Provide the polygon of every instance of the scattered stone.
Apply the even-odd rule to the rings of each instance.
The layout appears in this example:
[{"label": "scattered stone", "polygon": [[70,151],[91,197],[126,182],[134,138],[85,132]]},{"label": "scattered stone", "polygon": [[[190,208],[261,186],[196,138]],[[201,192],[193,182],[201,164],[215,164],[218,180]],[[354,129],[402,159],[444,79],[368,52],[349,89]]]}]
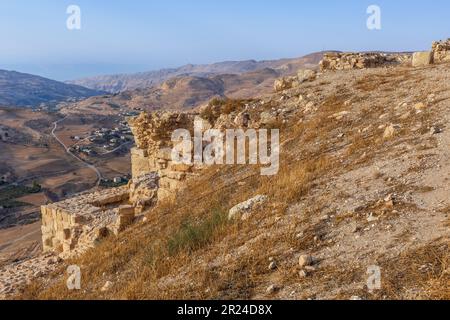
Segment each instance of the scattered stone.
[{"label": "scattered stone", "polygon": [[383,139],[387,140],[393,138],[395,135],[399,127],[392,124],[387,127],[386,128],[383,135]]},{"label": "scattered stone", "polygon": [[301,255],[299,259],[299,265],[300,267],[311,266],[314,262],[314,260],[312,256],[310,255]]},{"label": "scattered stone", "polygon": [[281,289],[280,288],[278,285],[273,284],[271,285],[266,289],[266,293],[268,294],[272,294],[277,292]]},{"label": "scattered stone", "polygon": [[302,278],[306,278],[308,275],[308,273],[304,270],[300,270],[299,272],[299,276]]},{"label": "scattered stone", "polygon": [[103,287],[101,289],[102,292],[106,292],[110,290],[112,288],[113,284],[111,281],[107,281]]},{"label": "scattered stone", "polygon": [[430,128],[430,134],[433,135],[439,134],[442,133],[442,129],[441,129],[438,127],[433,126],[433,127]]},{"label": "scattered stone", "polygon": [[373,214],[374,213],[370,213],[369,217],[367,219],[368,222],[374,222],[379,220],[379,219],[378,217],[374,217]]},{"label": "scattered stone", "polygon": [[420,111],[424,110],[426,107],[426,105],[422,102],[418,103],[414,105],[415,110]]},{"label": "scattered stone", "polygon": [[316,75],[317,75],[315,71],[307,69],[303,70],[302,68],[302,70],[298,71],[297,76],[299,82],[302,83],[308,81],[312,81],[316,79]]},{"label": "scattered stone", "polygon": [[317,271],[317,268],[313,266],[306,266],[305,265],[304,270],[308,272],[313,272]]},{"label": "scattered stone", "polygon": [[273,270],[277,269],[277,264],[274,260],[273,262],[271,262],[268,268],[269,270]]}]

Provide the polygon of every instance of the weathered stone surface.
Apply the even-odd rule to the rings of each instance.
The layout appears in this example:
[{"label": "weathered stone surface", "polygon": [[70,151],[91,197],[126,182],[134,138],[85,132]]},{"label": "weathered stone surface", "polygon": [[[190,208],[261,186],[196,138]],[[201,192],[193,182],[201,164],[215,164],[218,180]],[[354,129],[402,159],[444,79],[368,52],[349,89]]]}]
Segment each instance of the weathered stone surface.
[{"label": "weathered stone surface", "polygon": [[292,83],[293,85],[294,78],[283,78],[275,80],[274,84],[274,88],[275,92],[278,92],[286,90],[292,88]]},{"label": "weathered stone surface", "polygon": [[275,80],[274,84],[274,88],[275,92],[279,92],[293,88],[297,87],[301,84],[307,81],[312,81],[316,79],[316,75],[317,75],[315,71],[307,69],[303,69],[299,70],[296,76],[286,77],[285,77]]},{"label": "weathered stone surface", "polygon": [[311,266],[314,262],[314,258],[310,255],[301,255],[299,258],[299,266],[302,267]]},{"label": "weathered stone surface", "polygon": [[425,52],[417,52],[413,54],[412,63],[413,67],[418,67],[425,66],[429,65],[433,63],[433,52],[427,52],[429,51]]},{"label": "weathered stone surface", "polygon": [[107,206],[114,205],[120,206],[124,201],[128,200],[129,194],[129,190],[125,187],[112,189],[82,194],[70,199],[41,207],[43,250],[45,252],[56,252],[69,255],[76,249],[91,248],[98,237],[98,228],[108,228],[113,229],[113,223],[117,216],[118,212]]},{"label": "weathered stone surface", "polygon": [[399,127],[392,124],[388,125],[385,130],[383,135],[383,139],[388,140],[393,138],[397,132],[399,128]]},{"label": "weathered stone surface", "polygon": [[245,220],[249,218],[248,212],[249,213],[258,206],[261,205],[267,201],[267,196],[263,195],[258,195],[253,198],[246,201],[237,205],[231,209],[230,208],[229,214],[228,216],[229,220],[240,218],[243,220]]},{"label": "weathered stone surface", "polygon": [[312,70],[306,69],[302,69],[298,71],[297,76],[298,81],[301,83],[308,81],[312,81],[316,79],[316,72]]},{"label": "weathered stone surface", "polygon": [[446,39],[448,40],[442,41],[433,42],[432,46],[433,58],[434,62],[437,63],[450,62],[450,39]]},{"label": "weathered stone surface", "polygon": [[411,59],[410,55],[404,54],[395,54],[373,53],[340,53],[333,52],[329,53],[326,53],[319,66],[322,72],[329,71],[360,69],[383,67],[409,63]]}]

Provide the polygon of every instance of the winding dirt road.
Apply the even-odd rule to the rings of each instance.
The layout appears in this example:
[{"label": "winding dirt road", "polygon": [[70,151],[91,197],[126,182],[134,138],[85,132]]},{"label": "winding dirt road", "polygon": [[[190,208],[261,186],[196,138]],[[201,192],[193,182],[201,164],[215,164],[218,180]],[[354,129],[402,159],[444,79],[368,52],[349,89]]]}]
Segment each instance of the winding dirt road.
[{"label": "winding dirt road", "polygon": [[96,183],[97,185],[98,186],[103,178],[102,174],[101,173],[95,166],[88,163],[70,151],[70,148],[65,145],[62,141],[55,133],[58,127],[58,124],[65,120],[67,116],[54,122],[53,123],[53,128],[51,134],[60,145],[65,149],[68,154],[77,160],[81,162],[87,167],[94,171],[96,173],[97,177],[98,178]]}]

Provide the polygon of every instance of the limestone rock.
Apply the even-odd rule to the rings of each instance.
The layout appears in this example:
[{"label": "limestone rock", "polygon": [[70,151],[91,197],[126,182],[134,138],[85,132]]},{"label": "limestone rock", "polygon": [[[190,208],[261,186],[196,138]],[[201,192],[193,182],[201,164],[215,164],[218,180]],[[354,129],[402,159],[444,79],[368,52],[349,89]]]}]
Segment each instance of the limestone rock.
[{"label": "limestone rock", "polygon": [[275,261],[272,261],[269,265],[268,269],[271,270],[275,270],[277,267],[277,265]]},{"label": "limestone rock", "polygon": [[307,69],[303,70],[299,70],[297,74],[297,78],[300,84],[301,83],[308,81],[312,81],[316,79],[316,77],[317,73],[315,71]]},{"label": "limestone rock", "polygon": [[322,72],[329,71],[361,69],[382,67],[399,65],[408,63],[410,60],[410,55],[404,54],[367,53],[343,53],[331,52],[325,54],[319,65]]},{"label": "limestone rock", "polygon": [[275,80],[274,84],[274,88],[275,92],[280,92],[292,88],[293,80],[293,78],[283,78]]},{"label": "limestone rock", "polygon": [[399,128],[399,127],[392,124],[388,126],[387,126],[385,130],[383,135],[383,139],[388,140],[393,138],[397,132],[397,131]]},{"label": "limestone rock", "polygon": [[272,294],[275,293],[280,290],[280,287],[274,284],[270,285],[266,290],[267,295],[268,294]]},{"label": "limestone rock", "polygon": [[449,62],[450,60],[450,39],[446,39],[448,40],[434,42],[432,45],[433,59],[435,63]]},{"label": "limestone rock", "polygon": [[412,63],[413,67],[420,67],[429,65],[433,63],[433,54],[434,53],[426,51],[428,52],[417,52],[413,54]]},{"label": "limestone rock", "polygon": [[230,209],[228,217],[230,221],[231,220],[239,218],[244,219],[242,220],[248,219],[248,216],[244,216],[244,214],[249,213],[258,206],[261,205],[267,201],[267,196],[263,195],[258,195],[253,198],[246,201],[237,205],[231,209]]},{"label": "limestone rock", "polygon": [[300,267],[311,266],[314,262],[314,260],[312,256],[310,255],[301,255],[299,258],[299,265]]},{"label": "limestone rock", "polygon": [[111,281],[107,281],[101,289],[102,292],[106,292],[110,290],[113,286],[113,283]]}]

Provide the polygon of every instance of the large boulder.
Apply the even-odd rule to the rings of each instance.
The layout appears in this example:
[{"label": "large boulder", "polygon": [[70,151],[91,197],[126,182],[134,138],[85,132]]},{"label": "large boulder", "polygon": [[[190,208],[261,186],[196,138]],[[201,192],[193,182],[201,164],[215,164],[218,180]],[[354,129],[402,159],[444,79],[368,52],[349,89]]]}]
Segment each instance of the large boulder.
[{"label": "large boulder", "polygon": [[429,51],[425,51],[427,52],[417,52],[413,54],[412,63],[413,67],[420,67],[429,65],[433,63],[433,52]]}]

